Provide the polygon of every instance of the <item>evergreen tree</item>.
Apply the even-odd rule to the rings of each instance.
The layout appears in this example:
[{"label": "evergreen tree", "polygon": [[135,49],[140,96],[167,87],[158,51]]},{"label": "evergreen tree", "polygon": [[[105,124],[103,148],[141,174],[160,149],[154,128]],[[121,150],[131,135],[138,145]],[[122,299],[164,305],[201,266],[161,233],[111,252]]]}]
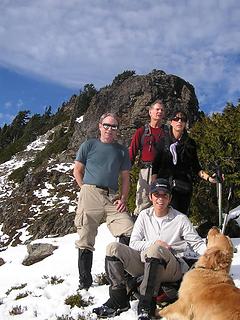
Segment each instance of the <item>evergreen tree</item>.
[{"label": "evergreen tree", "polygon": [[96,93],[97,91],[93,84],[87,84],[83,87],[85,88],[81,91],[80,92],[78,99],[77,106],[77,108],[75,116],[76,117],[83,115],[87,110],[93,97]]},{"label": "evergreen tree", "polygon": [[120,74],[117,75],[114,79],[112,83],[115,84],[119,84],[135,74],[135,71],[133,70],[126,70]]},{"label": "evergreen tree", "polygon": [[[236,107],[232,104],[228,103],[222,113],[216,113],[209,117],[204,117],[194,125],[194,126],[191,130],[191,135],[198,144],[198,155],[203,168],[212,174],[216,173],[217,167],[220,166],[225,177],[223,185],[223,208],[226,208],[227,195],[230,184],[234,183],[238,187],[240,184],[240,107],[240,102]],[[206,221],[206,220],[214,224],[218,224],[218,217],[217,198],[216,187],[213,185],[201,180],[196,184],[192,204],[192,214],[196,222]],[[239,188],[235,188],[236,190],[234,200],[234,204],[239,204],[240,196]]]},{"label": "evergreen tree", "polygon": [[20,111],[14,119],[10,127],[11,129],[11,142],[13,142],[23,135],[24,128],[29,119],[30,110],[26,110],[24,111]]}]

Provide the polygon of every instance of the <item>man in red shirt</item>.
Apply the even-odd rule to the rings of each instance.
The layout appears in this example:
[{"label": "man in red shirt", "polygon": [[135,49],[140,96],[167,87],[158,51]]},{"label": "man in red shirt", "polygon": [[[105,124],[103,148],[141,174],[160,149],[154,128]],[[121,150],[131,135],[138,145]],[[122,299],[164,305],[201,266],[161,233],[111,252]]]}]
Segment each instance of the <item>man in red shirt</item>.
[{"label": "man in red shirt", "polygon": [[136,207],[134,213],[137,216],[140,212],[142,210],[150,206],[151,204],[148,197],[149,189],[149,184],[151,179],[152,169],[152,163],[155,157],[156,153],[156,146],[160,139],[164,136],[166,129],[164,125],[162,125],[162,121],[165,115],[165,110],[163,102],[161,100],[157,100],[150,105],[149,110],[150,122],[144,126],[138,128],[132,138],[131,143],[129,148],[130,160],[133,165],[136,157],[140,151],[140,162],[139,160],[140,167],[139,178],[137,186],[136,197]]}]

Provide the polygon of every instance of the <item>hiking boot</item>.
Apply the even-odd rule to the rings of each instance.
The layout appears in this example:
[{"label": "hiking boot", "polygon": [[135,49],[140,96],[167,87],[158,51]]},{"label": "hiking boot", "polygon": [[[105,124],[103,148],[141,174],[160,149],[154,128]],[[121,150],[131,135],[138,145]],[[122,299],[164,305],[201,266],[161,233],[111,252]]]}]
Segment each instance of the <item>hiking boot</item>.
[{"label": "hiking boot", "polygon": [[107,306],[108,305],[104,304],[102,306],[95,308],[91,311],[94,313],[100,318],[109,318],[114,317],[119,315],[123,312],[127,311],[130,307],[130,304],[124,307],[115,307],[115,308]]},{"label": "hiking boot", "polygon": [[152,319],[148,310],[142,309],[138,315],[138,320],[150,320]]},{"label": "hiking boot", "polygon": [[158,314],[157,318],[154,316],[149,315],[151,314],[148,310],[142,309],[140,313],[138,315],[138,320],[148,320],[157,319],[161,319],[163,318],[159,315]]},{"label": "hiking boot", "polygon": [[154,299],[148,300],[147,298],[146,300],[144,296],[140,296],[140,297],[137,310],[138,314],[138,320],[148,320],[153,319],[155,315],[156,306],[156,302]]},{"label": "hiking boot", "polygon": [[78,254],[79,252],[78,259],[79,279],[79,290],[85,289],[88,290],[90,286],[91,286],[93,281],[91,273],[92,263],[93,255],[92,251],[91,251],[87,249],[78,249]]},{"label": "hiking boot", "polygon": [[80,281],[79,283],[78,290],[83,290],[84,289],[88,291],[88,290],[91,285],[87,285],[84,283]]}]

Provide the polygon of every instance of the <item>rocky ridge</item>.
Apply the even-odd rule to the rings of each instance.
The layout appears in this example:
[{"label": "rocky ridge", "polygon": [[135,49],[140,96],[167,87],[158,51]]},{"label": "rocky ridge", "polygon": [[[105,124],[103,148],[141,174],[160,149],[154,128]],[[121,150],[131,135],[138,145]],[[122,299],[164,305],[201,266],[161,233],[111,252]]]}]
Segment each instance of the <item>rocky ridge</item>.
[{"label": "rocky ridge", "polygon": [[[92,99],[85,114],[79,114],[79,106],[75,95],[62,108],[71,115],[70,119],[67,125],[73,132],[71,139],[66,150],[51,158],[36,169],[30,170],[21,184],[14,183],[8,179],[11,172],[31,159],[51,141],[52,134],[56,128],[54,128],[31,145],[23,152],[15,155],[11,160],[0,165],[0,220],[1,228],[0,239],[1,251],[8,245],[16,245],[22,242],[29,242],[34,239],[56,235],[62,236],[76,231],[73,224],[77,202],[78,188],[73,178],[72,173],[74,158],[79,146],[86,138],[98,136],[98,118],[106,111],[116,112],[119,116],[121,125],[119,139],[122,143],[129,145],[132,134],[138,126],[148,120],[148,114],[145,107],[155,100],[160,98],[165,102],[167,118],[174,109],[181,108],[185,110],[189,117],[190,127],[198,117],[199,112],[197,99],[193,86],[181,78],[174,75],[167,75],[164,71],[154,70],[146,75],[132,75],[120,81],[113,81],[112,85],[100,89]],[[81,116],[80,122],[76,120]],[[28,233],[27,237],[22,235]]]}]

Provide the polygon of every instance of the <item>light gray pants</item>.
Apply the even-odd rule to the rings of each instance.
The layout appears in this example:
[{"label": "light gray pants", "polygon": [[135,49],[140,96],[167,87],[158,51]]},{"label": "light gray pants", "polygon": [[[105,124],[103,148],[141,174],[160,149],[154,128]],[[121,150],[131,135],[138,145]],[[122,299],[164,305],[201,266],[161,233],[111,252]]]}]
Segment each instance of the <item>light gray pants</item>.
[{"label": "light gray pants", "polygon": [[157,296],[162,282],[174,282],[181,279],[182,273],[180,264],[170,250],[155,244],[151,245],[148,249],[141,253],[121,243],[113,242],[108,245],[106,251],[106,271],[111,282],[112,289],[119,287],[125,284],[124,269],[133,276],[139,276],[143,275],[143,280],[140,286],[140,294],[145,295],[147,287],[149,283],[151,269],[151,259],[155,259],[159,260],[159,263],[155,269],[154,278],[154,292],[153,296]]},{"label": "light gray pants", "polygon": [[[151,182],[152,168],[150,167],[148,168],[146,168],[140,169],[138,183],[137,181],[136,199],[136,203],[135,201],[136,207],[134,211],[134,215],[138,216],[141,211],[151,206],[152,205],[149,198],[149,183]],[[148,175],[149,175],[150,182],[147,181]]]}]

